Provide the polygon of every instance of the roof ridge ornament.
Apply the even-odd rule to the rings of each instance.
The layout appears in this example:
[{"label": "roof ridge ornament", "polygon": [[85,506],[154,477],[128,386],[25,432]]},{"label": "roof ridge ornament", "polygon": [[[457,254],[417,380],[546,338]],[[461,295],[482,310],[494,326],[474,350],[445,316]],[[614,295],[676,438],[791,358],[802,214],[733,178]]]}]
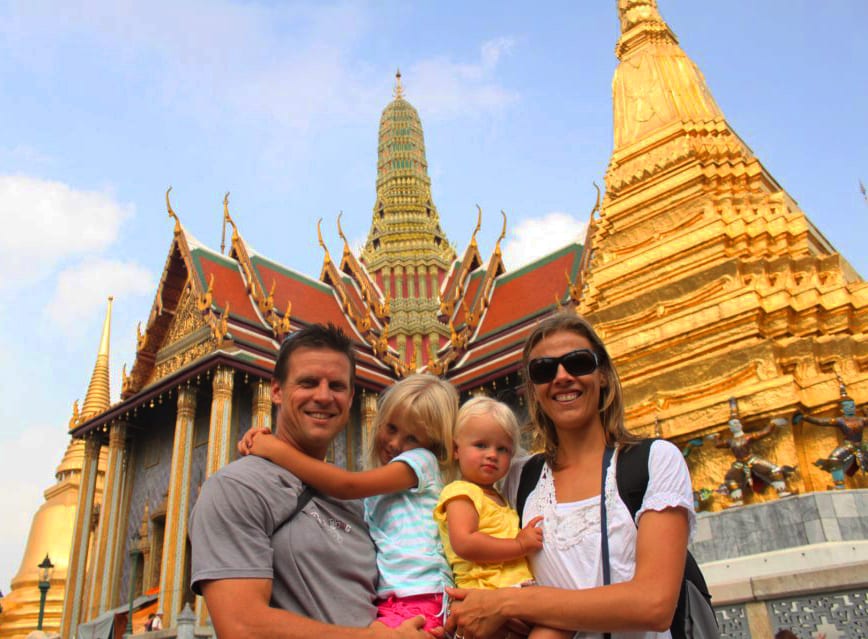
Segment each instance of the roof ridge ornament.
[{"label": "roof ridge ornament", "polygon": [[224,211],[222,224],[221,247],[221,254],[225,254],[225,243],[226,225],[227,223],[231,225],[233,229],[233,241],[238,234],[237,227],[229,212],[228,204],[230,193],[228,190],[224,197],[223,203],[224,207]]},{"label": "roof ridge ornament", "polygon": [[179,218],[173,209],[170,202],[169,195],[172,190],[172,186],[170,185],[167,190],[165,196],[167,209],[169,217],[175,220],[175,224],[174,231],[175,235],[180,234],[181,230],[181,226]]},{"label": "roof ridge ornament", "polygon": [[321,216],[317,221],[317,232],[318,242],[321,247],[325,253],[324,263],[327,265],[331,262],[331,258],[327,247],[324,242],[321,230],[321,224],[323,219]]},{"label": "roof ridge ornament", "polygon": [[475,204],[478,212],[476,225],[472,233],[470,243],[471,246],[476,246],[477,244],[476,236],[481,229],[482,215],[482,210],[479,204]]},{"label": "roof ridge ornament", "polygon": [[504,210],[501,210],[503,221],[501,233],[496,242],[495,247],[495,254],[499,256],[502,255],[500,243],[504,240],[506,236],[507,222],[507,216]]}]

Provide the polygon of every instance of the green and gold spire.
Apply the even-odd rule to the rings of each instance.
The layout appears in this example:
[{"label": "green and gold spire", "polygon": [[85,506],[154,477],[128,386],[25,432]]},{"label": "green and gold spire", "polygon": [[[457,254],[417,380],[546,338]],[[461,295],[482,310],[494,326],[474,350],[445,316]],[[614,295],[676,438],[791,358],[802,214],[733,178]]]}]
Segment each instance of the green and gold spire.
[{"label": "green and gold spire", "polygon": [[422,125],[416,109],[405,100],[400,70],[397,70],[394,100],[387,105],[380,118],[378,153],[378,167],[376,187],[377,199],[374,209],[374,219],[361,258],[370,271],[379,271],[383,266],[396,264],[406,259],[424,256],[426,262],[434,260],[446,268],[455,255],[440,226],[438,213],[432,198]]},{"label": "green and gold spire", "polygon": [[396,74],[394,98],[385,108],[380,119],[376,195],[372,224],[360,258],[390,302],[391,314],[389,332],[391,345],[401,352],[405,362],[412,362],[414,355],[428,353],[431,346],[439,347],[440,337],[448,336],[448,329],[437,318],[439,306],[439,286],[456,255],[441,228],[438,213],[432,198],[422,125],[416,109],[405,99],[400,70]]}]

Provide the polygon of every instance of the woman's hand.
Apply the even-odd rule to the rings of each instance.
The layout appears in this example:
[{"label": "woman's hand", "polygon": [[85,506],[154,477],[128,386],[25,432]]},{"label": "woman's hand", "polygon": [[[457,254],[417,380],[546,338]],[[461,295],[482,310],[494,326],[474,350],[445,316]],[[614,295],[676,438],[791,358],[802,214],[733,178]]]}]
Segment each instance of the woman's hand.
[{"label": "woman's hand", "polygon": [[447,588],[447,594],[451,597],[450,612],[445,626],[447,632],[453,632],[454,637],[468,639],[483,639],[500,636],[498,632],[509,620],[498,612],[501,600],[507,595],[506,591],[511,589],[489,590],[471,590]]},{"label": "woman's hand", "polygon": [[242,438],[237,445],[237,450],[240,456],[245,456],[251,454],[253,451],[253,443],[257,436],[261,434],[271,434],[271,428],[249,428],[244,434]]}]

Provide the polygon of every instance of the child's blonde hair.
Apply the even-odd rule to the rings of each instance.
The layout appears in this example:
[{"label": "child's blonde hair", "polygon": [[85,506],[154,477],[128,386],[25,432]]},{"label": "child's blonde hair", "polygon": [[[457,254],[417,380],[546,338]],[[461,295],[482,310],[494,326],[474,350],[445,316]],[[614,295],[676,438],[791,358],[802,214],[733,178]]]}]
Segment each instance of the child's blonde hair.
[{"label": "child's blonde hair", "polygon": [[513,444],[513,457],[520,448],[520,429],[518,421],[513,411],[507,404],[489,397],[475,397],[464,403],[458,412],[453,437],[457,438],[470,419],[486,415],[490,416],[495,423],[500,426],[511,439]]},{"label": "child's blonde hair", "polygon": [[451,476],[453,453],[453,429],[458,411],[458,394],[452,384],[431,374],[421,373],[408,376],[385,390],[378,402],[378,409],[375,421],[375,434],[370,440],[368,452],[369,467],[374,468],[382,465],[376,448],[377,442],[376,434],[382,426],[391,421],[396,411],[401,409],[403,419],[418,426],[432,443],[430,450],[436,455],[445,481]]}]

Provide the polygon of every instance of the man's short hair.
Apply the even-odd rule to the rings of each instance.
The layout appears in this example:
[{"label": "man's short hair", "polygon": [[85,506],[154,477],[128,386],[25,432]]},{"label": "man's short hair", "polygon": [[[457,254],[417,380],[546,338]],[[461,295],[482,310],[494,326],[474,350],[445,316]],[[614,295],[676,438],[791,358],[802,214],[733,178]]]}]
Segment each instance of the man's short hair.
[{"label": "man's short hair", "polygon": [[350,388],[354,388],[356,363],[352,340],[339,328],[330,322],[326,324],[315,323],[299,330],[286,337],[280,346],[274,370],[273,378],[282,386],[289,373],[289,360],[291,353],[300,348],[308,348],[329,350],[343,354],[348,358],[350,365]]}]

